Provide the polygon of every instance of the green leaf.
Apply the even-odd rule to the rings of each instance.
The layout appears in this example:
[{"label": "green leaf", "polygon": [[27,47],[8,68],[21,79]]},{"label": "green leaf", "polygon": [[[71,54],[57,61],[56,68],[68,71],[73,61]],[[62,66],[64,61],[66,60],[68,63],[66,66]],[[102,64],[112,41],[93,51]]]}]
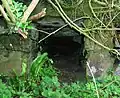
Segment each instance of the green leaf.
[{"label": "green leaf", "polygon": [[26,28],[29,29],[33,29],[33,26],[28,25]]},{"label": "green leaf", "polygon": [[48,55],[49,54],[45,53],[41,55],[38,55],[36,59],[32,62],[30,70],[30,72],[32,75],[33,76],[37,76],[40,71],[42,67],[48,59],[47,55],[48,57]]}]

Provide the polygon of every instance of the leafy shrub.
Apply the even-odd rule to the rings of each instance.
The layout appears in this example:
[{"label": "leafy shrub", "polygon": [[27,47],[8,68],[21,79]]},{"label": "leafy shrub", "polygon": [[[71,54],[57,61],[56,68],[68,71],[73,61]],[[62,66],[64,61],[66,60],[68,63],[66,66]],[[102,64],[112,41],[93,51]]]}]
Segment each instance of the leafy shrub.
[{"label": "leafy shrub", "polygon": [[12,95],[8,87],[4,84],[3,84],[1,80],[0,81],[0,98],[11,98]]},{"label": "leafy shrub", "polygon": [[12,5],[10,7],[14,15],[16,16],[17,20],[20,20],[23,15],[24,11],[26,10],[27,6],[22,3],[14,1],[15,0],[12,0]]},{"label": "leafy shrub", "polygon": [[61,86],[61,84],[59,82],[57,77],[55,76],[51,78],[47,76],[45,76],[44,78],[43,76],[40,86],[42,90],[41,89],[42,93],[42,97],[43,96],[47,98],[70,98],[69,93],[68,95],[66,94],[65,93]]},{"label": "leafy shrub", "polygon": [[[96,90],[93,81],[89,81],[86,83],[81,83],[80,81],[76,82],[70,84],[64,83],[59,82],[59,78],[58,78],[56,70],[52,67],[52,63],[51,59],[48,58],[47,53],[43,53],[45,54],[40,55],[35,59],[31,65],[31,69],[29,74],[26,77],[25,75],[19,76],[14,77],[9,79],[7,84],[9,84],[9,87],[8,87],[0,81],[0,98],[39,98],[61,98],[97,98],[96,94]],[[105,79],[97,79],[96,81],[100,98],[119,98],[120,96],[120,80],[119,76],[115,76],[109,75],[110,76],[106,76]]]}]

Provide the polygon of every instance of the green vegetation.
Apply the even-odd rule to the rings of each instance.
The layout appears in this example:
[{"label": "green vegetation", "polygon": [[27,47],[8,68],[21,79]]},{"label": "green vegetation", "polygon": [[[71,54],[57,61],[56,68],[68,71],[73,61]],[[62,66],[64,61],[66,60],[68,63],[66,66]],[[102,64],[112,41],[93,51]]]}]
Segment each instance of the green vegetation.
[{"label": "green vegetation", "polygon": [[8,88],[5,84],[4,85],[0,79],[0,98],[11,98],[12,94],[9,88],[9,86]]},{"label": "green vegetation", "polygon": [[[81,81],[77,81],[73,83],[67,84],[69,83],[61,83],[59,78],[59,74],[57,72],[55,68],[53,68],[53,64],[54,64],[52,60],[48,58],[48,54],[44,52],[44,54],[38,56],[32,63],[28,72],[26,71],[27,66],[24,62],[22,66],[22,71],[19,77],[18,75],[17,75],[13,77],[9,77],[7,80],[4,76],[0,81],[0,98],[98,98],[119,98],[120,96],[120,80],[119,76],[112,76],[111,74],[107,76],[102,79],[98,79],[95,81],[97,86],[97,90],[96,92],[96,87],[94,82],[92,81],[87,81],[87,83],[82,83]],[[72,28],[78,32],[79,32],[92,41],[103,48],[119,56],[120,54],[117,50],[113,49],[112,45],[109,46],[108,40],[109,36],[105,37],[103,36],[110,33],[112,34],[116,32],[114,31],[120,29],[115,26],[120,23],[116,21],[118,20],[120,7],[116,5],[118,1],[114,2],[108,2],[104,3],[97,0],[92,1],[92,0],[85,1],[81,0],[79,3],[78,0],[76,0],[76,2],[75,2],[69,1],[68,6],[70,6],[70,8],[73,8],[76,6],[76,9],[80,5],[84,6],[84,4],[89,4],[87,8],[82,7],[83,12],[84,11],[81,15],[83,15],[82,17],[86,16],[88,17],[85,22],[86,23],[83,23],[84,28],[82,28],[75,24],[66,14],[62,9],[60,4],[63,4],[62,7],[68,9],[68,8],[65,3],[68,1],[62,0],[64,1],[59,3],[57,0],[53,0],[55,1],[55,3],[50,0],[48,0],[52,5],[59,13],[67,24]],[[9,3],[4,1],[6,0],[1,0],[3,4],[6,9],[4,14],[2,13],[4,17],[9,24],[12,24],[13,30],[18,31],[18,33],[22,35],[25,38],[27,38],[27,30],[33,27],[29,26],[31,22],[26,19],[25,22],[21,21],[26,8],[26,6],[21,3],[16,2],[12,0],[12,3],[8,4],[6,3]],[[106,39],[105,43],[101,44],[102,42],[97,40],[100,35],[101,40],[102,39]],[[90,46],[95,46],[88,43],[88,49],[89,47]],[[52,35],[54,32],[50,34],[46,37],[46,38]],[[2,82],[5,78],[7,82]],[[100,34],[97,37],[96,34]],[[5,6],[7,5],[12,5],[10,6]],[[103,9],[107,9],[105,10],[103,12]],[[111,37],[110,37],[110,41],[111,41]],[[76,4],[77,1],[77,7]]]},{"label": "green vegetation", "polygon": [[21,29],[23,33],[24,32],[27,32],[29,28],[30,29],[33,27],[29,25],[32,23],[30,22],[32,21],[28,20],[27,21],[23,23],[21,20],[23,16],[25,11],[27,8],[27,6],[20,2],[17,2],[13,0],[11,6],[10,6],[12,13],[13,13],[16,20],[15,25],[15,30],[17,30]]},{"label": "green vegetation", "polygon": [[[31,65],[31,69],[28,73],[26,72],[20,76],[11,77],[5,80],[8,82],[4,83],[0,80],[0,98],[96,98],[96,90],[93,82],[91,81],[86,82],[88,83],[82,83],[79,81],[78,81],[74,83],[66,84],[68,83],[63,83],[59,82],[58,73],[57,73],[55,68],[52,67],[53,63],[53,61],[52,60],[48,58],[47,53],[43,53],[45,54],[40,55],[35,59]],[[119,98],[120,96],[120,89],[119,85],[120,79],[118,76],[114,76],[110,75],[108,76],[106,76],[105,80],[99,80],[101,79],[96,80],[99,94],[100,98]],[[3,80],[5,79],[4,77]]]},{"label": "green vegetation", "polygon": [[7,27],[9,28],[9,34],[16,33],[20,34],[23,38],[27,38],[28,32],[29,29],[33,29],[33,27],[31,25],[31,20],[28,19],[28,18],[24,20],[24,17],[28,17],[30,16],[25,14],[28,7],[24,4],[20,2],[18,2],[14,0],[0,0],[2,1],[2,5],[0,5],[0,12],[1,16],[3,16],[7,23]]}]

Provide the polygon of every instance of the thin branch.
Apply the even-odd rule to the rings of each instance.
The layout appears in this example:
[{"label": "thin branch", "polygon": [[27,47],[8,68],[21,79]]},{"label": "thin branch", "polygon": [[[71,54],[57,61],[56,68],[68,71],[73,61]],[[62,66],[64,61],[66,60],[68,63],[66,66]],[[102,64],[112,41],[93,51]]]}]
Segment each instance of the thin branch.
[{"label": "thin branch", "polygon": [[107,87],[114,83],[115,82],[117,81],[114,80],[112,81],[103,87],[102,90],[103,90]]},{"label": "thin branch", "polygon": [[83,1],[84,0],[79,0],[76,5],[77,6],[79,6]]},{"label": "thin branch", "polygon": [[52,35],[56,33],[65,27],[67,26],[65,25],[61,27],[48,35],[39,41],[38,43],[40,43],[44,40],[51,36]]},{"label": "thin branch", "polygon": [[105,31],[120,31],[120,28],[103,28],[97,27],[99,28],[95,27],[97,28],[87,29],[82,30],[85,32],[98,30]]},{"label": "thin branch", "polygon": [[94,2],[104,6],[106,6],[106,3],[96,0],[94,0]]},{"label": "thin branch", "polygon": [[[100,4],[98,5],[107,6],[107,4],[103,2],[96,0],[94,0],[94,2]],[[116,4],[109,4],[109,6],[114,7],[119,10],[120,10],[120,6]]]},{"label": "thin branch", "polygon": [[97,95],[97,98],[101,98],[99,96],[99,94],[96,81],[92,70],[89,64],[89,62],[86,63],[88,64],[86,64],[89,69],[91,74],[93,78],[93,80],[95,87]]},{"label": "thin branch", "polygon": [[[59,6],[57,7],[51,0],[48,0],[57,10],[66,23],[69,24],[70,27],[81,33],[80,34],[83,34],[83,35],[95,43],[100,46],[103,47],[105,49],[120,56],[120,53],[117,51],[118,50],[112,49],[102,44],[96,40],[92,38],[87,33],[83,32],[83,29],[78,26],[78,25],[76,25],[75,23],[73,23],[73,21],[70,20],[70,18],[64,12],[62,9],[57,0],[55,0],[57,5]],[[59,7],[59,8],[58,8]]]},{"label": "thin branch", "polygon": [[120,13],[119,11],[109,22],[106,27],[108,27],[112,22]]},{"label": "thin branch", "polygon": [[116,8],[119,10],[120,10],[120,6],[115,4],[112,6]]},{"label": "thin branch", "polygon": [[39,30],[35,28],[34,28],[30,30],[35,30],[45,34],[49,34],[47,35],[51,34],[47,32],[42,30]]},{"label": "thin branch", "polygon": [[[67,24],[64,25],[51,33],[46,32],[46,31],[42,33],[50,34],[48,35],[39,41],[38,43],[40,43],[52,35],[53,35],[65,27],[69,25]],[[78,18],[72,21],[74,22],[84,18],[90,18],[88,17],[82,17]]]},{"label": "thin branch", "polygon": [[92,13],[97,20],[105,27],[106,27],[104,23],[97,17],[93,9],[91,4],[91,0],[89,0],[89,6],[92,12]]},{"label": "thin branch", "polygon": [[109,4],[107,0],[104,0],[107,5]]}]

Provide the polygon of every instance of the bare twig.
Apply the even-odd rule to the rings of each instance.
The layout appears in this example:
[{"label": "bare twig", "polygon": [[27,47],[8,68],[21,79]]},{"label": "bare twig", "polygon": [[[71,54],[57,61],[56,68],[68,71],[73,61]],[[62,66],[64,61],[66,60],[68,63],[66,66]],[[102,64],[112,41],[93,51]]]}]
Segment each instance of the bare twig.
[{"label": "bare twig", "polygon": [[39,41],[38,43],[40,43],[44,40],[51,36],[52,35],[56,33],[65,27],[67,25],[65,25],[61,27],[48,35]]},{"label": "bare twig", "polygon": [[32,30],[35,30],[48,35],[51,34],[45,31],[36,29],[37,28],[32,28]]},{"label": "bare twig", "polygon": [[97,20],[105,27],[106,27],[104,23],[97,17],[93,9],[91,4],[91,0],[89,0],[89,6],[92,12],[92,13]]},{"label": "bare twig", "polygon": [[97,28],[98,27],[89,29],[87,28],[83,30],[85,32],[98,30],[105,31],[120,31],[120,28],[101,28],[99,27]]},{"label": "bare twig", "polygon": [[119,11],[109,22],[106,27],[108,27],[112,22],[120,13]]},{"label": "bare twig", "polygon": [[106,6],[106,3],[96,0],[94,0],[94,2],[99,4],[102,5]]},{"label": "bare twig", "polygon": [[35,21],[45,16],[46,14],[46,8],[43,8],[42,11],[37,14],[34,15],[29,18],[31,21]]},{"label": "bare twig", "polygon": [[[95,3],[99,3],[98,4],[103,6],[107,6],[107,4],[101,1],[95,0],[94,1]],[[116,4],[109,4],[109,6],[114,7],[119,10],[120,10],[120,6]]]},{"label": "bare twig", "polygon": [[75,23],[74,24],[72,20],[71,22],[71,20],[64,12],[59,4],[57,0],[55,0],[57,5],[59,6],[57,6],[50,0],[48,0],[57,10],[66,23],[72,28],[79,32],[81,33],[79,34],[82,34],[89,39],[98,45],[111,52],[116,54],[120,56],[120,54],[117,50],[113,49],[110,48],[102,44],[96,40],[92,38],[86,33],[84,32],[82,28],[81,28],[77,25]]},{"label": "bare twig", "polygon": [[92,70],[89,64],[89,62],[87,62],[87,67],[88,67],[93,78],[93,80],[95,87],[97,95],[97,98],[101,98],[99,96],[99,94],[96,81]]},{"label": "bare twig", "polygon": [[[42,32],[46,34],[49,34],[38,42],[39,43],[40,43],[44,40],[51,36],[52,35],[53,35],[65,27],[69,25],[67,24],[64,25],[51,33],[49,33],[45,31],[37,30],[38,31]],[[82,18],[78,18],[72,21],[74,22],[84,18],[90,18],[88,17],[80,17]],[[34,28],[34,30],[35,30],[35,29]]]}]

